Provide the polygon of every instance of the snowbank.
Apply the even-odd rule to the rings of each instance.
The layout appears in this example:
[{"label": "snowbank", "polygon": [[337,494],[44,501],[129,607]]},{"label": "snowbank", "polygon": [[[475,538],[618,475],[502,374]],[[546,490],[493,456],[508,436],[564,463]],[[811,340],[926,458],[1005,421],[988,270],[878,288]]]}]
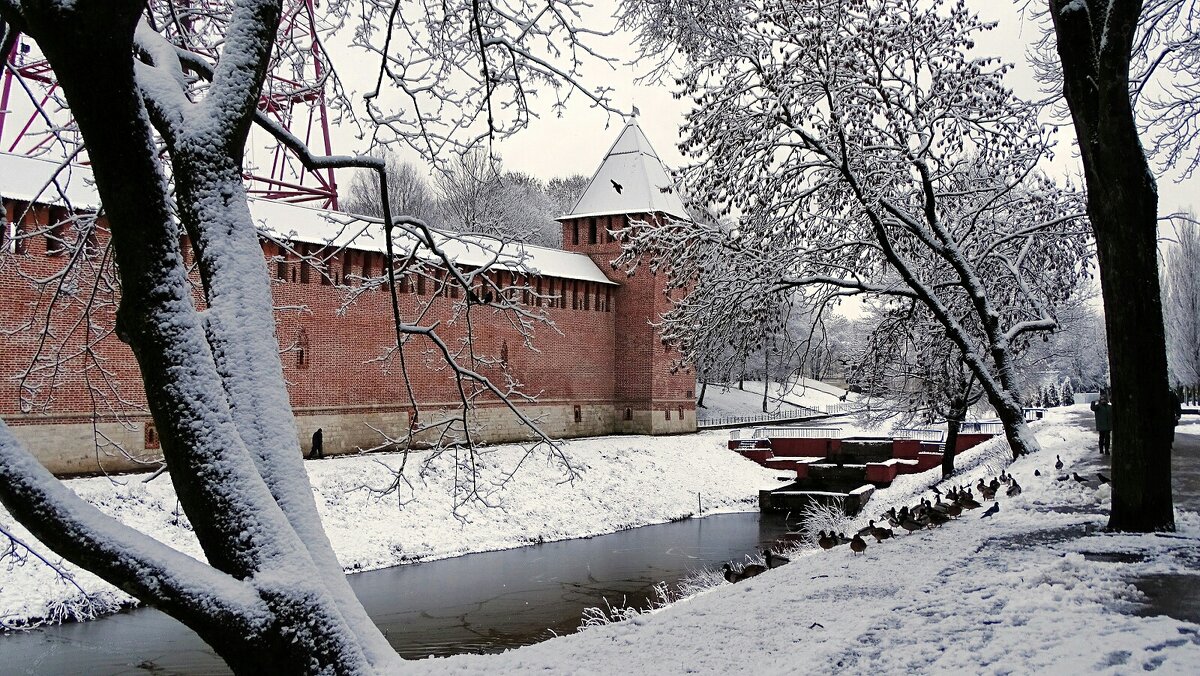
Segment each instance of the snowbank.
[{"label": "snowbank", "polygon": [[[1109,490],[1093,478],[1100,466],[1089,412],[1078,406],[1052,411],[1034,427],[1045,450],[1007,467],[1025,490],[1019,497],[1001,498],[999,514],[982,520],[978,509],[941,528],[870,545],[864,555],[854,556],[847,546],[793,557],[793,563],[738,584],[721,586],[660,611],[499,655],[430,659],[405,665],[410,673],[513,675],[532,672],[590,674],[613,672],[669,674],[914,673],[1122,673],[1155,669],[1157,673],[1192,674],[1200,670],[1200,626],[1147,611],[1144,596],[1132,583],[1140,574],[1197,573],[1196,547],[1200,542],[1200,516],[1181,512],[1178,532],[1169,536],[1103,534]],[[966,470],[956,483],[972,482],[1005,466],[1003,442],[995,439],[958,459]],[[912,493],[939,481],[936,469],[878,492],[866,511],[875,515],[889,504],[912,502]],[[1053,466],[1056,453],[1073,470],[1092,478],[1088,484],[1058,480]],[[1097,551],[1122,555],[1097,559]]]},{"label": "snowbank", "polygon": [[[778,486],[775,473],[726,450],[727,431],[675,437],[618,436],[568,441],[563,448],[582,478],[564,484],[562,469],[539,454],[525,459],[519,446],[503,445],[481,452],[479,492],[489,496],[490,509],[477,504],[452,512],[451,490],[455,477],[453,458],[448,454],[434,460],[420,477],[413,472],[422,458],[417,452],[408,459],[410,484],[384,497],[372,491],[391,484],[393,474],[384,467],[400,467],[402,456],[394,453],[306,462],[319,511],[340,561],[347,570],[362,570],[555,540],[587,536],[671,520],[697,511],[698,493],[705,512],[754,511],[759,488]],[[144,475],[67,481],[72,490],[110,515],[189,555],[203,558],[186,518],[178,512],[172,484],[165,476],[144,485]],[[58,579],[48,567],[30,557],[26,563],[0,573],[0,622],[18,624],[30,618],[54,617],[77,600],[78,589]],[[111,610],[115,603],[129,603],[132,599],[91,574],[64,563],[81,586],[102,601],[98,611]],[[28,543],[37,542],[0,508],[0,524]],[[39,552],[58,560],[48,549],[38,546]],[[518,462],[520,470],[504,483]]]}]

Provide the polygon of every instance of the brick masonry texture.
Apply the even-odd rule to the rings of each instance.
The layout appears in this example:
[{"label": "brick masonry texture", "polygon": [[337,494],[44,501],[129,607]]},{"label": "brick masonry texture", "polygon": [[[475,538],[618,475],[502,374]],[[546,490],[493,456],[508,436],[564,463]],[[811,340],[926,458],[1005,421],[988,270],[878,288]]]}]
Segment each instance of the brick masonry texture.
[{"label": "brick masonry texture", "polygon": [[[616,286],[547,277],[516,280],[562,299],[551,307],[529,296],[530,310],[545,311],[555,326],[535,325],[529,346],[512,324],[512,317],[485,306],[465,307],[461,293],[449,294],[437,269],[410,270],[401,283],[400,304],[404,320],[439,325],[439,334],[452,349],[465,351],[468,320],[473,330],[471,346],[480,359],[471,365],[501,386],[510,380],[535,401],[521,403],[522,412],[538,419],[545,433],[557,437],[628,433],[671,434],[695,431],[694,375],[671,367],[678,354],[664,344],[653,325],[670,306],[661,281],[643,269],[632,278],[610,267],[621,248],[606,232],[623,225],[625,216],[598,218],[596,243],[590,242],[591,219],[564,222],[565,249],[589,256]],[[26,446],[53,472],[68,474],[135,469],[156,456],[140,378],[131,350],[113,334],[118,285],[95,272],[107,241],[102,218],[91,258],[77,262],[70,284],[78,293],[58,295],[54,284],[40,287],[31,280],[53,278],[62,271],[69,257],[55,253],[57,238],[74,241],[74,227],[55,225],[70,215],[60,209],[5,200],[4,253],[0,254],[0,329],[4,338],[0,358],[0,414]],[[387,288],[362,289],[361,278],[382,274],[382,255],[358,250],[324,252],[309,244],[306,253],[329,260],[322,271],[271,241],[263,241],[265,267],[273,282],[281,356],[302,449],[308,452],[312,431],[322,427],[327,455],[380,447],[384,440],[372,427],[399,437],[410,424],[410,387],[426,423],[440,409],[458,406],[458,385],[431,340],[415,336],[405,345],[406,379],[397,356]],[[473,421],[477,437],[486,443],[525,439],[531,434],[502,403],[489,395],[481,398]],[[198,278],[194,275],[196,305],[204,304]],[[572,239],[576,224],[584,230],[579,245]],[[510,284],[512,275],[499,271],[492,276]],[[9,224],[28,237],[12,240]],[[287,232],[287,224],[272,224],[276,231]]]}]

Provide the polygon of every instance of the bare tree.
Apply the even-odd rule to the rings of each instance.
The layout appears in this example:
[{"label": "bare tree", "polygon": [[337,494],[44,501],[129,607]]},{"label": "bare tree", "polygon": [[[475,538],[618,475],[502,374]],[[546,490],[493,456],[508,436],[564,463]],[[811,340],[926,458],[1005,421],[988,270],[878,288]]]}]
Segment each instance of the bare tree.
[{"label": "bare tree", "polygon": [[[208,561],[200,562],[104,515],[49,475],[0,421],[0,501],[28,530],[57,553],[192,627],[237,673],[361,673],[390,670],[398,658],[352,592],[324,533],[301,460],[277,347],[269,278],[242,182],[243,155],[250,126],[256,123],[298,153],[307,167],[374,169],[388,196],[384,163],[370,158],[316,157],[298,140],[257,111],[272,54],[312,46],[275,44],[282,9],[279,0],[233,0],[187,22],[174,21],[174,5],[132,1],[62,3],[50,0],[1,0],[4,54],[20,31],[34,40],[54,70],[86,149],[109,228],[121,289],[115,333],[133,349],[172,483]],[[407,13],[386,2],[327,6],[334,25],[359,16],[353,39],[379,56],[378,88],[367,96],[367,115],[398,141],[435,155],[520,129],[528,118],[526,83],[569,81],[580,61],[581,38],[595,32],[571,25],[579,10],[571,0],[503,8],[458,0]],[[412,217],[393,217],[387,199],[381,205],[399,350],[406,335],[419,335],[439,348],[449,368],[472,386],[503,394],[488,378],[455,359],[434,326],[403,320],[395,306],[397,247],[407,243],[406,256],[432,259],[466,290],[470,305],[486,303],[425,222]],[[204,311],[196,309],[179,239],[186,231],[202,284]],[[385,84],[408,104],[385,108]]]},{"label": "bare tree", "polygon": [[480,148],[463,155],[436,177],[440,217],[446,227],[465,232],[479,233],[541,245],[553,246],[561,244],[561,229],[554,220],[556,207],[545,193],[539,179],[525,174],[503,171],[500,159]]},{"label": "bare tree", "polygon": [[588,186],[590,179],[580,173],[561,177],[555,177],[546,182],[545,193],[555,207],[555,217],[570,213]]},{"label": "bare tree", "polygon": [[684,192],[741,217],[730,234],[704,226],[647,228],[635,233],[634,251],[664,253],[666,266],[685,279],[694,273],[697,242],[718,243],[738,259],[734,267],[748,284],[758,283],[763,291],[816,287],[821,294],[909,298],[922,304],[957,348],[1003,422],[1014,456],[1039,448],[1023,419],[1014,356],[1029,335],[1055,328],[1054,306],[1084,274],[1088,243],[1080,197],[1040,172],[1052,145],[1034,114],[1003,85],[1005,66],[966,54],[976,34],[989,27],[963,6],[934,1],[929,7],[902,0],[855,2],[750,2],[716,7],[702,1],[630,0],[623,15],[646,39],[645,55],[670,54],[687,60],[678,77],[693,103],[681,147],[698,162],[683,174]]},{"label": "bare tree", "polygon": [[[392,153],[385,153],[384,160],[388,176],[389,200],[392,213],[408,215],[433,225],[437,224],[437,201],[427,183],[424,172],[414,164],[402,161]],[[347,195],[340,209],[349,213],[378,218],[383,218],[377,177],[373,171],[358,170],[354,175]]]},{"label": "bare tree", "polygon": [[[1095,236],[1105,310],[1114,407],[1112,507],[1108,527],[1120,531],[1174,530],[1170,456],[1174,418],[1170,400],[1166,346],[1157,259],[1158,196],[1156,181],[1142,147],[1134,105],[1139,88],[1129,78],[1145,41],[1158,39],[1154,31],[1139,33],[1139,22],[1155,19],[1150,11],[1191,6],[1190,2],[1143,3],[1135,1],[1051,0],[1049,4],[1061,66],[1063,94],[1071,112],[1086,179],[1088,213]],[[1186,112],[1183,119],[1196,119]]]},{"label": "bare tree", "polygon": [[1200,230],[1194,218],[1190,217],[1177,224],[1175,241],[1168,249],[1163,273],[1164,309],[1168,350],[1168,361],[1172,380],[1175,384],[1191,386],[1200,383]]}]

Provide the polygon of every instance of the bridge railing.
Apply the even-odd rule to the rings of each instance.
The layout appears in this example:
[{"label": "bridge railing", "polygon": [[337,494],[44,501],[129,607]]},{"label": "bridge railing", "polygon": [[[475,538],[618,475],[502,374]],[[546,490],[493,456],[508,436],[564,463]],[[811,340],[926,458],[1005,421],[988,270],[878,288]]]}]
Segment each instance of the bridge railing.
[{"label": "bridge railing", "polygon": [[999,435],[1003,433],[1003,423],[992,421],[987,422],[975,421],[966,421],[961,424],[960,433],[975,434],[984,434]]},{"label": "bridge railing", "polygon": [[744,439],[781,438],[801,438],[838,439],[842,437],[843,429],[839,427],[774,426],[776,427],[759,427],[748,429],[736,429],[731,431],[731,440],[735,441]]},{"label": "bridge railing", "polygon": [[937,443],[943,442],[944,438],[944,431],[939,429],[927,428],[899,428],[892,431],[894,438],[903,439],[916,439],[921,441]]},{"label": "bridge railing", "polygon": [[698,428],[715,427],[743,424],[750,424],[808,417],[822,415],[824,411],[809,407],[800,407],[780,411],[773,413],[748,416],[728,416],[724,417],[699,419],[697,423]]}]

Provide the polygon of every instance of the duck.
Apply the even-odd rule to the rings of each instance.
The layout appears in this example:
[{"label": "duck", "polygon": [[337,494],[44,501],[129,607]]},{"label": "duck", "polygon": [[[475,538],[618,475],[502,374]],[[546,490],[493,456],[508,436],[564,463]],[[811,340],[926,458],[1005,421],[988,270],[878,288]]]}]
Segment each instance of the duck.
[{"label": "duck", "polygon": [[837,536],[837,544],[842,545],[847,544],[851,542],[851,538],[847,537],[844,532],[838,532],[836,538]]},{"label": "duck", "polygon": [[997,489],[993,488],[989,485],[984,487],[981,491],[981,497],[986,501],[990,500],[994,500]]},{"label": "duck", "polygon": [[950,520],[949,516],[937,510],[929,510],[926,516],[931,525],[936,526],[940,526],[946,523]]},{"label": "duck", "polygon": [[743,567],[741,574],[743,579],[759,575],[767,570],[766,565],[756,564],[748,564]]},{"label": "duck", "polygon": [[988,485],[988,487],[993,493],[999,489],[1002,484],[999,479],[994,477]]},{"label": "duck", "polygon": [[835,537],[831,534],[827,534],[822,529],[819,536],[818,543],[821,548],[827,550],[832,548],[838,544]]},{"label": "duck", "polygon": [[738,582],[744,579],[738,572],[733,570],[730,564],[727,561],[722,567],[724,579],[731,584]]},{"label": "duck", "polygon": [[1000,482],[1006,485],[1010,484],[1011,480],[1012,480],[1012,476],[1006,473],[1003,469],[999,478]]},{"label": "duck", "polygon": [[856,555],[865,551],[867,545],[864,539],[860,536],[856,534],[850,542],[850,548]]},{"label": "duck", "polygon": [[1056,455],[1055,469],[1060,471],[1063,469],[1064,465],[1059,455]]},{"label": "duck", "polygon": [[936,500],[932,506],[933,510],[940,512],[943,514],[947,514],[950,506],[950,504],[942,501],[939,495]]},{"label": "duck", "polygon": [[985,484],[983,478],[981,477],[976,484],[975,488],[981,492],[983,492],[987,488],[987,484]]},{"label": "duck", "polygon": [[1007,497],[1014,497],[1021,494],[1022,488],[1016,480],[1012,479],[1009,487],[1006,491]]},{"label": "duck", "polygon": [[895,534],[891,528],[881,527],[877,527],[872,530],[872,535],[878,542],[882,542],[883,540],[892,538]]},{"label": "duck", "polygon": [[970,491],[967,491],[960,499],[959,504],[965,509],[975,509],[982,506],[974,497]]},{"label": "duck", "polygon": [[770,548],[763,551],[765,563],[768,569],[773,569],[790,563],[790,558],[775,554]]},{"label": "duck", "polygon": [[902,521],[901,526],[911,534],[913,531],[924,529],[927,524],[912,518]]},{"label": "duck", "polygon": [[1039,469],[1035,469],[1034,474],[1034,476],[1040,477],[1041,475],[1041,473]]}]

